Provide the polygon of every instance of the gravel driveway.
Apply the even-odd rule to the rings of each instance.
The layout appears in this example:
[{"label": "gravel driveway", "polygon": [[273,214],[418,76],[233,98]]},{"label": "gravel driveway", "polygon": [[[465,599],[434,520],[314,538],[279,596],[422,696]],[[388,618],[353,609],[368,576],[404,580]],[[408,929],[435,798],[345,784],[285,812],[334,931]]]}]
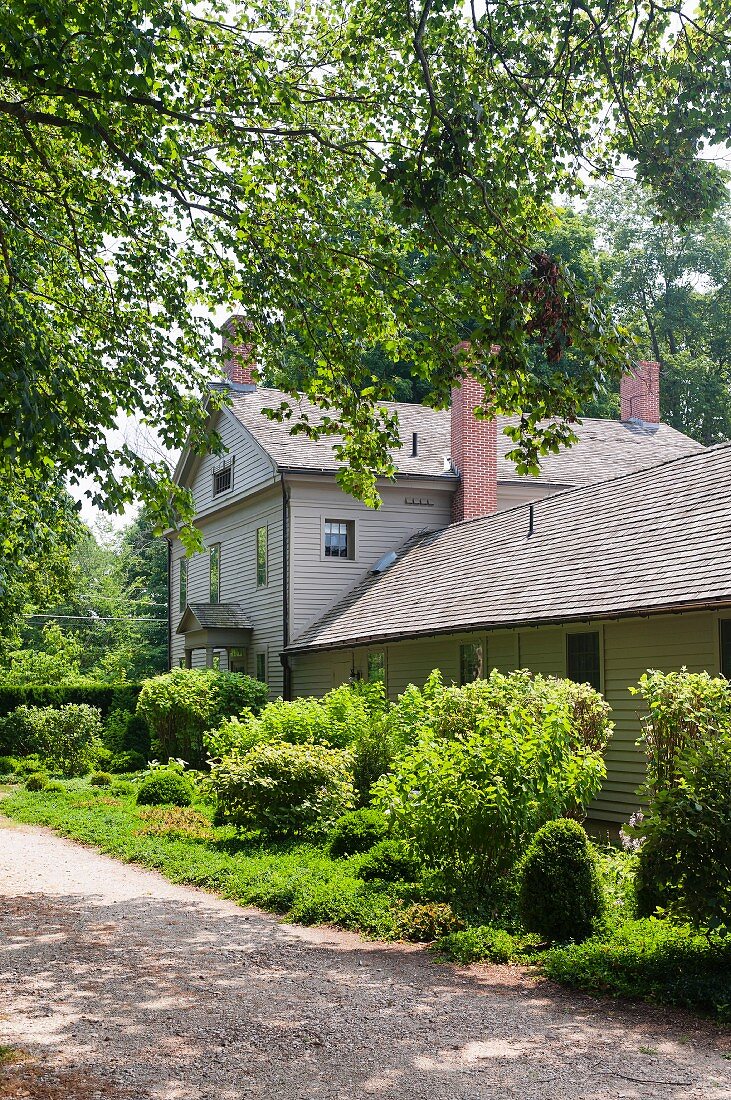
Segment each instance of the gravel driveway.
[{"label": "gravel driveway", "polygon": [[407,1100],[604,1100],[609,1097],[654,1100],[731,1098],[731,1063],[721,1056],[725,1038],[710,1025],[683,1015],[599,1002],[539,983],[512,967],[455,968],[435,963],[419,948],[373,944],[345,932],[280,925],[270,917],[192,889],[173,885],[157,874],[120,863],[39,828],[14,825],[0,817],[0,1042],[23,1050],[24,1058],[0,1070],[0,1096],[9,1100],[194,1100],[403,1098]]}]

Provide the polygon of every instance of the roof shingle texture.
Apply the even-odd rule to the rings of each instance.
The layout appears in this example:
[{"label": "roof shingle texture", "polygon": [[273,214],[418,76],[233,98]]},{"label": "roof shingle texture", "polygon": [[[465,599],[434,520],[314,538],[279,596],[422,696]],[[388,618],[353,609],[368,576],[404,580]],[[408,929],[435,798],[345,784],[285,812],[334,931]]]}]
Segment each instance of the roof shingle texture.
[{"label": "roof shingle texture", "polygon": [[528,538],[529,509],[526,505],[485,518],[456,524],[435,533],[419,536],[407,543],[395,564],[379,577],[370,575],[348,596],[292,643],[290,649],[333,647],[431,634],[632,614],[731,601],[731,444],[724,444],[650,469],[543,499],[534,508],[534,534]]},{"label": "roof shingle texture", "polygon": [[213,629],[222,628],[226,629],[251,628],[252,624],[251,620],[239,603],[190,603],[188,607],[200,624],[201,629]]},{"label": "roof shingle texture", "polygon": [[[572,447],[541,459],[541,481],[561,486],[590,484],[702,449],[700,445],[669,426],[617,421],[588,419],[574,428],[579,441]],[[233,393],[231,410],[280,468],[335,471],[340,467],[333,450],[340,437],[332,436],[314,441],[301,434],[291,435],[292,421],[275,422],[262,415],[262,408],[277,408],[282,399],[292,402],[296,418],[298,409],[307,414],[314,424],[325,414],[305,398],[296,400],[274,389],[258,388],[246,393]],[[399,434],[404,446],[393,455],[399,473],[453,479],[455,475],[444,463],[451,454],[451,420],[449,410],[437,410],[416,404],[388,403],[384,407],[399,414]],[[531,475],[517,475],[514,463],[505,456],[515,446],[502,430],[507,424],[516,424],[519,418],[499,416],[498,421],[498,480],[535,482]],[[412,433],[418,434],[418,455],[411,456]]]}]

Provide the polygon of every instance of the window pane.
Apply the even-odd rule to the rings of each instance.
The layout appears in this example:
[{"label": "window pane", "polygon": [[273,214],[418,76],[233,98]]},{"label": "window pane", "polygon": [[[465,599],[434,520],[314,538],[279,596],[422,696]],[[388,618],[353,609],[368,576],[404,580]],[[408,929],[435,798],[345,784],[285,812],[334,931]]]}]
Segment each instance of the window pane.
[{"label": "window pane", "polygon": [[180,562],[179,585],[179,607],[180,613],[184,611],[187,604],[188,565],[188,558],[182,558]]},{"label": "window pane", "polygon": [[567,649],[567,677],[576,682],[589,684],[597,690],[601,690],[600,657],[599,632],[580,632],[566,635]]},{"label": "window pane", "polygon": [[266,682],[266,654],[262,652],[256,654],[256,679],[262,682]]},{"label": "window pane", "polygon": [[220,599],[220,543],[210,547],[210,603],[218,603]]},{"label": "window pane", "polygon": [[482,676],[483,666],[483,660],[482,645],[469,643],[460,646],[460,683],[463,685],[473,682]]},{"label": "window pane", "polygon": [[263,587],[267,585],[268,581],[268,528],[264,526],[257,529],[256,536],[257,568],[256,579],[257,587]]},{"label": "window pane", "polygon": [[731,619],[725,619],[720,622],[721,630],[721,672],[726,678],[731,679]]},{"label": "window pane", "polygon": [[214,496],[226,491],[231,488],[232,480],[232,467],[229,465],[224,468],[215,472],[213,476],[214,484],[213,490]]},{"label": "window pane", "polygon": [[372,682],[380,682],[385,683],[385,653],[382,651],[368,653],[368,679]]},{"label": "window pane", "polygon": [[326,557],[347,558],[351,556],[351,524],[346,521],[325,521],[324,530],[324,552]]}]

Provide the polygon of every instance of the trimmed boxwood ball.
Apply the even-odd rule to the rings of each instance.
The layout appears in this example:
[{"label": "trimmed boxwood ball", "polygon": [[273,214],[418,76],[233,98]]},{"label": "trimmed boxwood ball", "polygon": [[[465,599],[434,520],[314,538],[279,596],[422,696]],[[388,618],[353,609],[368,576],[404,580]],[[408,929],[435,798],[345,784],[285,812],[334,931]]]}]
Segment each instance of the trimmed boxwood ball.
[{"label": "trimmed boxwood ball", "polygon": [[160,769],[153,772],[141,782],[137,795],[137,803],[143,805],[163,805],[167,804],[184,807],[192,805],[193,791],[187,779],[178,772],[171,769]]},{"label": "trimmed boxwood ball", "polygon": [[518,867],[519,881],[519,911],[526,929],[554,942],[583,939],[591,934],[595,922],[601,915],[604,907],[595,854],[584,830],[578,822],[568,819],[559,819],[547,823],[536,833]]},{"label": "trimmed boxwood ball", "polygon": [[361,863],[357,873],[359,877],[367,881],[373,880],[414,882],[419,878],[420,866],[403,841],[394,839],[384,839],[375,845],[366,855]]},{"label": "trimmed boxwood ball", "polygon": [[113,781],[112,775],[103,771],[98,771],[91,774],[89,778],[89,782],[91,786],[105,787],[110,786]]},{"label": "trimmed boxwood ball", "polygon": [[388,824],[384,814],[375,808],[365,807],[345,814],[336,821],[330,834],[328,849],[333,858],[347,857],[370,849],[386,835]]}]

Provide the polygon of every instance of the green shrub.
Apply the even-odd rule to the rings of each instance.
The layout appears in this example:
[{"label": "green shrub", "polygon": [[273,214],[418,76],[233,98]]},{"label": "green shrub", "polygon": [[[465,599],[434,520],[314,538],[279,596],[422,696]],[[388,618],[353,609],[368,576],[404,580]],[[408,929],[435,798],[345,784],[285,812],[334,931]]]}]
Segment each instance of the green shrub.
[{"label": "green shrub", "polygon": [[549,822],[536,833],[518,867],[520,913],[526,929],[552,941],[581,940],[590,934],[595,923],[602,914],[604,909],[596,858],[583,828],[575,821],[563,819]]},{"label": "green shrub", "polygon": [[388,727],[387,720],[379,720],[376,716],[371,725],[362,730],[353,745],[354,762],[353,767],[354,782],[356,789],[358,806],[367,806],[371,800],[373,786],[390,768],[396,752],[396,743]]},{"label": "green shrub", "polygon": [[480,962],[507,963],[522,957],[528,946],[532,944],[534,937],[516,937],[502,929],[489,926],[475,926],[443,936],[434,944],[434,951],[444,958],[464,964]]},{"label": "green shrub", "polygon": [[91,786],[107,787],[112,785],[113,779],[112,775],[106,772],[100,771],[92,773],[89,778],[89,782]]},{"label": "green shrub", "polygon": [[120,755],[129,752],[137,753],[144,757],[145,761],[150,757],[150,734],[147,724],[141,716],[127,709],[114,709],[105,719],[104,742],[113,755]]},{"label": "green shrub", "polygon": [[15,773],[16,769],[16,759],[11,756],[0,756],[0,775],[11,775]]},{"label": "green shrub", "polygon": [[99,742],[96,747],[95,751],[94,762],[96,770],[109,770],[113,756],[112,752]]},{"label": "green shrub", "polygon": [[387,821],[384,815],[374,808],[365,807],[349,812],[338,819],[331,830],[328,847],[332,858],[340,858],[367,851],[386,835],[387,829]]},{"label": "green shrub", "polygon": [[110,793],[115,796],[125,797],[135,793],[135,786],[131,782],[116,780],[118,781],[114,781],[110,789]]},{"label": "green shrub", "polygon": [[380,880],[392,882],[401,881],[413,882],[418,880],[421,868],[419,862],[410,851],[404,841],[396,839],[384,839],[372,847],[359,863],[357,873],[359,877],[367,881]]},{"label": "green shrub", "polygon": [[562,816],[578,816],[599,790],[606,773],[601,751],[611,731],[606,703],[591,688],[568,681],[546,679],[519,672],[507,677],[494,672],[489,679],[458,688],[444,688],[438,676],[432,675],[422,693],[411,687],[390,712],[389,723],[394,720],[397,740],[410,742],[393,762],[391,772],[374,787],[374,803],[387,814],[427,867],[442,869],[456,885],[465,882],[482,889],[511,868],[532,835],[547,821]]},{"label": "green shrub", "polygon": [[45,793],[65,793],[66,789],[62,783],[58,781],[50,780],[46,784],[44,789]]},{"label": "green shrub", "polygon": [[142,770],[147,766],[147,760],[142,754],[133,750],[119,752],[112,756],[110,763],[110,771],[115,774],[121,774],[134,772]]},{"label": "green shrub", "polygon": [[49,780],[48,775],[43,772],[33,772],[28,775],[25,783],[25,787],[28,791],[35,792],[43,790],[48,786]]},{"label": "green shrub", "polygon": [[292,744],[282,741],[258,743],[247,753],[232,753],[212,768],[210,784],[218,803],[218,818],[244,828],[259,829],[271,836],[283,837],[327,832],[338,818],[353,806],[354,794],[350,770],[351,756],[340,750],[317,744]]},{"label": "green shrub", "polygon": [[32,773],[43,769],[43,762],[38,754],[32,754],[17,761],[15,770],[17,776],[24,777]]},{"label": "green shrub", "polygon": [[193,790],[187,779],[179,772],[170,768],[159,768],[154,771],[143,780],[138,788],[136,802],[141,805],[171,805],[186,807],[191,805],[193,798]]},{"label": "green shrub", "polygon": [[102,730],[99,710],[85,704],[68,704],[57,708],[42,708],[22,706],[5,719],[6,728],[9,723],[20,742],[32,746],[35,754],[39,755],[48,766],[66,776],[84,775],[95,765],[101,743],[100,738]]},{"label": "green shrub", "polygon": [[170,673],[152,678],[143,685],[137,705],[137,714],[146,722],[154,737],[154,750],[165,758],[181,758],[198,768],[204,761],[203,735],[205,731],[218,727],[224,719],[246,710],[257,711],[265,704],[267,697],[266,685],[247,676],[213,670],[174,669]]},{"label": "green shrub", "polygon": [[624,923],[608,937],[593,937],[580,944],[552,949],[543,957],[543,970],[549,978],[592,992],[610,992],[623,997],[646,998],[669,1004],[711,1012],[727,1023],[731,1021],[731,938],[698,933],[688,926],[679,926],[669,921],[648,918]]},{"label": "green shrub", "polygon": [[731,930],[731,733],[716,733],[703,740],[689,740],[675,757],[674,783],[665,790],[656,790],[648,812],[640,826],[645,840],[639,850],[639,865],[636,890],[639,913],[648,915],[658,906],[700,927],[725,927]]},{"label": "green shrub", "polygon": [[415,942],[427,943],[457,932],[464,928],[464,921],[457,916],[447,902],[417,902],[405,906],[398,912],[397,927],[400,938]]}]

